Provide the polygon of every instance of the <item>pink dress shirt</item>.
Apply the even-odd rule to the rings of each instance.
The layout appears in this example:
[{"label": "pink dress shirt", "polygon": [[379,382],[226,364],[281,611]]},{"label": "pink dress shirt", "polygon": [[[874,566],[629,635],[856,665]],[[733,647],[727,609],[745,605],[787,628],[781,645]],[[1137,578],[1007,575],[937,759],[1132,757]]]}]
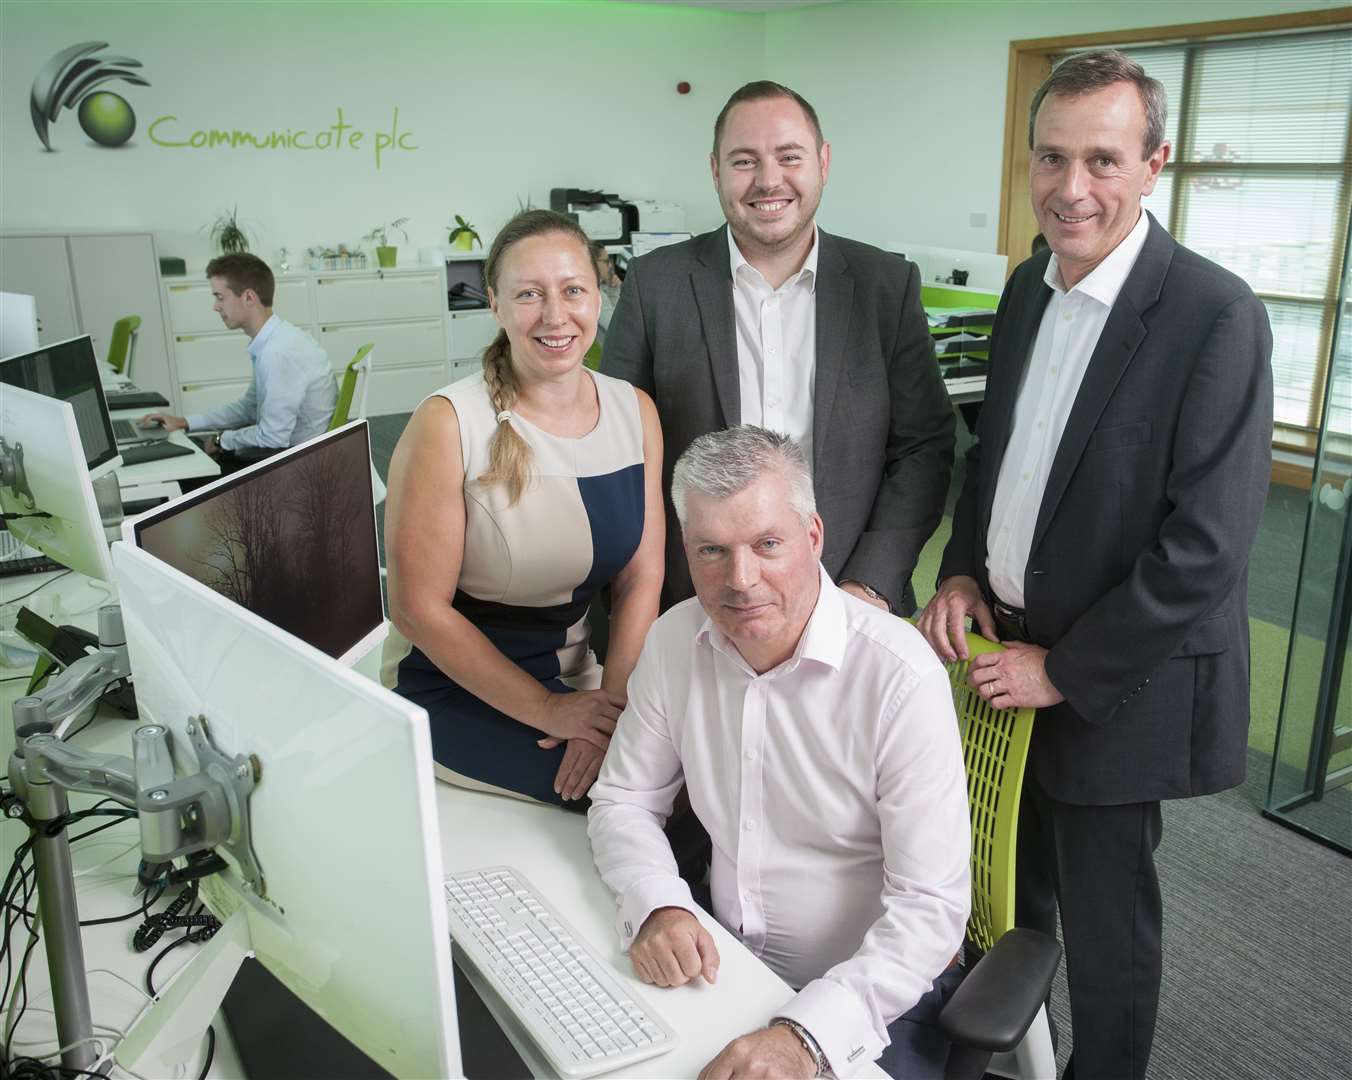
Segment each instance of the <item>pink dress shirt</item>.
[{"label": "pink dress shirt", "polygon": [[842,592],[822,570],[820,598],[791,659],[759,676],[691,598],[655,622],[628,686],[629,699],[591,795],[589,830],[598,869],[618,898],[618,927],[626,950],[651,911],[673,905],[699,914],[662,831],[682,782],[714,845],[711,882],[715,916],[799,993],[774,1014],[800,1022],[817,1040],[837,1077],[850,1077],[888,1046],[887,1026],[918,1002],[960,947],[970,905],[968,808],[958,728],[946,672],[912,626]]}]

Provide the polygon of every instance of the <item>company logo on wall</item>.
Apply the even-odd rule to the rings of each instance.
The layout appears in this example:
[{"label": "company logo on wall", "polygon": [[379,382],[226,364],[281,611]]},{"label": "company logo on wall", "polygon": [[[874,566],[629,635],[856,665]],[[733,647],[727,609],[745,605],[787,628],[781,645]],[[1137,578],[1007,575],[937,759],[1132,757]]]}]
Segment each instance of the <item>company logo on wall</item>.
[{"label": "company logo on wall", "polygon": [[[124,146],[136,130],[136,116],[130,104],[118,94],[97,88],[112,80],[148,87],[150,83],[130,69],[142,67],[139,61],[126,57],[92,56],[108,46],[103,42],[84,42],[63,50],[46,61],[34,82],[31,95],[31,114],[35,131],[46,150],[52,151],[51,128],[63,109],[76,109],[81,129],[104,148]],[[387,156],[418,150],[412,131],[400,127],[399,108],[394,105],[389,123],[367,130],[348,121],[341,104],[334,109],[335,120],[310,121],[309,127],[248,129],[207,126],[195,127],[172,113],[151,119],[145,131],[150,143],[159,148],[192,151],[257,151],[326,152],[328,156],[361,152],[369,153],[378,171]]]},{"label": "company logo on wall", "polygon": [[143,66],[138,60],[126,57],[93,58],[92,54],[108,47],[105,42],[84,42],[70,47],[52,56],[40,70],[33,84],[30,105],[35,132],[47,150],[52,150],[50,130],[63,108],[76,110],[80,127],[95,142],[108,148],[124,145],[135,131],[136,117],[131,105],[117,93],[96,88],[115,80],[142,86],[151,85],[131,69]]}]

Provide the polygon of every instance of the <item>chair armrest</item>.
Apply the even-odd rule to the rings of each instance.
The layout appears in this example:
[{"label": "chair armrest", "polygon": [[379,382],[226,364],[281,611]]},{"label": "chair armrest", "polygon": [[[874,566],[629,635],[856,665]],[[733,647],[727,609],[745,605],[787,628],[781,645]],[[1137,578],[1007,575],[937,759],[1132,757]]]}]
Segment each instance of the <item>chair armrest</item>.
[{"label": "chair armrest", "polygon": [[994,1052],[1009,1052],[1020,1043],[1048,994],[1061,954],[1061,948],[1054,939],[1032,929],[1014,928],[1001,937],[967,974],[940,1013],[939,1025],[954,1043]]}]

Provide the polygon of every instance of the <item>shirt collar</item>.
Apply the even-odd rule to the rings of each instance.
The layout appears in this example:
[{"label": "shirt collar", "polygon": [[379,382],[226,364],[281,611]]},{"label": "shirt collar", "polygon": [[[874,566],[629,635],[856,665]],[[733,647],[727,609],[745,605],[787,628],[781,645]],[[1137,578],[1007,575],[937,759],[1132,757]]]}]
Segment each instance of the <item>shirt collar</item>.
[{"label": "shirt collar", "polygon": [[1058,257],[1053,252],[1044,275],[1044,281],[1055,291],[1064,295],[1078,292],[1090,297],[1109,309],[1113,306],[1143,247],[1149,228],[1149,217],[1146,211],[1141,210],[1137,223],[1125,238],[1088,274],[1068,291],[1062,286]]},{"label": "shirt collar", "polygon": [[[806,285],[809,293],[815,293],[819,248],[819,231],[814,221],[813,242],[801,269],[779,288],[786,289],[800,281]],[[747,261],[741,252],[732,233],[731,228],[726,227],[730,256],[730,267],[734,284],[738,281],[740,268],[744,267],[760,281],[765,280],[758,270]]]},{"label": "shirt collar", "polygon": [[[811,660],[836,670],[840,669],[844,659],[847,625],[845,607],[841,592],[819,563],[819,594],[817,602],[791,657],[781,665],[764,674],[786,673],[795,669],[803,660]],[[754,677],[758,677],[731,640],[721,631],[707,614],[696,633],[696,643],[707,644],[730,658]]]},{"label": "shirt collar", "polygon": [[251,356],[257,360],[268,340],[276,330],[279,324],[279,318],[274,313],[265,323],[258,333],[249,343],[248,350]]}]

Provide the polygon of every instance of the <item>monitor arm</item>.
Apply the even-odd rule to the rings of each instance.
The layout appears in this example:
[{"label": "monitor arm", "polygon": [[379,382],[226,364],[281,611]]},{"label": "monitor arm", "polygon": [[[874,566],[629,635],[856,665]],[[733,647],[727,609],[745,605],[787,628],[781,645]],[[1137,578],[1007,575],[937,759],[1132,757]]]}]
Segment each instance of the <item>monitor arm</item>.
[{"label": "monitor arm", "polygon": [[114,604],[101,607],[98,614],[98,637],[100,648],[69,665],[36,694],[18,699],[12,706],[17,746],[26,735],[51,732],[82,711],[95,707],[107,688],[116,681],[130,677],[131,669],[120,607]]},{"label": "monitor arm", "polygon": [[164,725],[146,723],[133,732],[133,757],[92,753],[58,739],[50,730],[24,730],[33,715],[15,704],[16,749],[9,763],[9,778],[14,796],[5,809],[10,816],[23,816],[32,829],[32,847],[57,1027],[65,1069],[88,1070],[96,1059],[68,836],[69,790],[106,796],[137,810],[144,859],[157,863],[221,847],[234,857],[247,886],[264,896],[265,881],[253,850],[248,801],[262,770],[256,756],[227,756],[212,745],[206,717],[192,717],[184,728],[196,757],[197,771],[175,779],[171,738]]}]

